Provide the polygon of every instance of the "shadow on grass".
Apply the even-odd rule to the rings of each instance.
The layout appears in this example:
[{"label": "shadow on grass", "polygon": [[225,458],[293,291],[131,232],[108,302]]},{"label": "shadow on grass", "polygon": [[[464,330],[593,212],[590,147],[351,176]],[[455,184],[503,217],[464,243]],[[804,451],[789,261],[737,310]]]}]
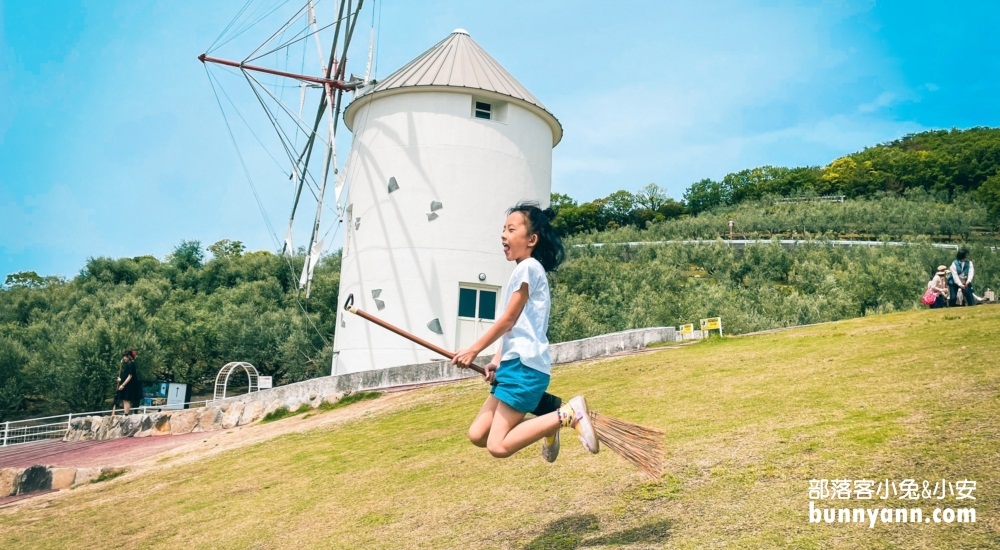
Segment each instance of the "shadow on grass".
[{"label": "shadow on grass", "polygon": [[595,514],[582,515],[568,516],[550,524],[541,534],[525,546],[525,550],[568,550],[588,547],[622,545],[641,543],[654,543],[663,542],[669,537],[670,525],[667,521],[654,522],[634,528],[592,538],[586,536],[599,530],[599,523]]}]

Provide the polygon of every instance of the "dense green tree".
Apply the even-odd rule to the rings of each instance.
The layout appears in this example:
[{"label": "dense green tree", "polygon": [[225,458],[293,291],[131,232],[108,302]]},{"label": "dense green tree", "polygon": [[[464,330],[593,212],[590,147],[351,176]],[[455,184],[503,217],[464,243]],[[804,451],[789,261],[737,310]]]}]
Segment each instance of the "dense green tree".
[{"label": "dense green tree", "polygon": [[167,260],[172,266],[180,271],[184,271],[195,268],[199,268],[203,265],[204,255],[200,241],[194,240],[189,241],[184,241],[176,247],[172,253],[168,256]]},{"label": "dense green tree", "polygon": [[657,212],[662,208],[666,207],[668,203],[671,200],[667,192],[654,183],[649,183],[633,195],[634,207],[646,210]]},{"label": "dense green tree", "polygon": [[209,252],[211,252],[216,259],[231,257],[240,257],[245,252],[245,248],[241,241],[232,241],[228,239],[223,239],[207,247]]},{"label": "dense green tree", "polygon": [[633,216],[637,222],[637,226],[641,229],[645,229],[649,224],[677,218],[683,215],[685,211],[684,205],[670,198],[665,191],[654,183],[649,183],[633,196],[635,207]]},{"label": "dense green tree", "polygon": [[628,191],[620,190],[599,201],[602,225],[601,229],[621,227],[637,225],[639,219],[635,216],[636,204],[635,197]]},{"label": "dense green tree", "polygon": [[44,287],[50,282],[33,271],[26,271],[7,275],[5,282],[5,286],[9,288],[26,288],[31,289]]},{"label": "dense green tree", "polygon": [[764,166],[729,174],[723,178],[722,184],[726,192],[728,204],[737,204],[749,200],[756,200],[768,195],[777,195],[784,191],[781,184],[788,178],[791,171],[787,168],[771,166]]},{"label": "dense green tree", "polygon": [[550,196],[550,203],[549,207],[558,215],[560,210],[566,207],[573,207],[577,205],[577,202],[567,195],[556,193],[552,193]]},{"label": "dense green tree", "polygon": [[691,185],[684,193],[683,198],[690,214],[698,214],[726,204],[730,204],[730,196],[728,190],[722,183],[707,178],[699,181]]},{"label": "dense green tree", "polygon": [[596,202],[589,202],[582,205],[571,204],[561,206],[556,217],[553,221],[553,227],[562,236],[593,232],[603,229],[600,204]]},{"label": "dense green tree", "polygon": [[25,371],[29,358],[28,352],[20,342],[7,336],[0,335],[0,378],[3,382],[0,386],[0,418],[9,418],[25,409],[26,392],[28,385]]},{"label": "dense green tree", "polygon": [[1000,170],[985,181],[978,191],[978,198],[987,210],[990,220],[994,226],[1000,226]]}]

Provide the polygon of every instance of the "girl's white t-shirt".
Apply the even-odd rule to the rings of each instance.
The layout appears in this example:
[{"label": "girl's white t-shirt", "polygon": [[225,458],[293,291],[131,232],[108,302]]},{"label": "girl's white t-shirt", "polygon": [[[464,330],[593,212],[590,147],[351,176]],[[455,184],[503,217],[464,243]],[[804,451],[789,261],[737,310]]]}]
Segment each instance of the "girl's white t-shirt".
[{"label": "girl's white t-shirt", "polygon": [[501,340],[502,351],[501,360],[508,360],[518,358],[525,366],[547,374],[551,374],[551,361],[547,336],[550,307],[550,292],[545,270],[535,258],[528,258],[518,263],[513,272],[504,291],[503,300],[504,308],[508,305],[513,294],[523,283],[527,283],[529,293],[527,302],[512,328],[504,334]]}]

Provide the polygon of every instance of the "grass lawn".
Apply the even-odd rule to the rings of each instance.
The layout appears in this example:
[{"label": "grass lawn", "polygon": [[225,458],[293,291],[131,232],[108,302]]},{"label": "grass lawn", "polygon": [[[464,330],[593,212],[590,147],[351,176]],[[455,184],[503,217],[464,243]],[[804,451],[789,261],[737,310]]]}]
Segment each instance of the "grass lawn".
[{"label": "grass lawn", "polygon": [[[667,461],[663,477],[652,482],[609,451],[589,456],[566,431],[560,458],[551,466],[541,459],[537,444],[506,460],[497,460],[467,442],[465,432],[487,391],[481,380],[415,390],[394,405],[329,428],[288,435],[186,464],[121,477],[75,490],[59,499],[0,509],[0,548],[325,548],[707,548],[1000,548],[1000,306],[883,315],[740,338],[714,339],[694,345],[622,358],[556,367],[551,391],[567,398],[583,392],[597,411],[666,430]],[[900,487],[909,478],[932,493],[935,484],[975,480],[974,500],[958,500],[952,493],[904,501],[899,494],[865,500],[813,500],[820,508],[920,507],[928,518],[935,508],[975,508],[976,523],[833,524],[809,522],[810,480],[871,480]],[[315,414],[340,415],[351,407]]]}]

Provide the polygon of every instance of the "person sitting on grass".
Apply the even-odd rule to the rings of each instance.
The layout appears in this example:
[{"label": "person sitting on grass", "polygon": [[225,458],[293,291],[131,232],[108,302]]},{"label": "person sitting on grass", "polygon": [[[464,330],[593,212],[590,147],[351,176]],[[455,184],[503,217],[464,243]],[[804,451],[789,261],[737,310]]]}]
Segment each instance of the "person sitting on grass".
[{"label": "person sitting on grass", "polygon": [[977,304],[973,289],[972,284],[975,272],[972,261],[968,257],[970,252],[966,249],[961,247],[956,254],[956,258],[952,263],[950,267],[948,277],[949,297],[948,306],[964,305],[969,306]]},{"label": "person sitting on grass", "polygon": [[934,303],[928,306],[933,309],[945,307],[947,304],[949,290],[946,279],[948,268],[943,265],[939,265],[936,271],[927,286],[934,293],[935,297]]}]

